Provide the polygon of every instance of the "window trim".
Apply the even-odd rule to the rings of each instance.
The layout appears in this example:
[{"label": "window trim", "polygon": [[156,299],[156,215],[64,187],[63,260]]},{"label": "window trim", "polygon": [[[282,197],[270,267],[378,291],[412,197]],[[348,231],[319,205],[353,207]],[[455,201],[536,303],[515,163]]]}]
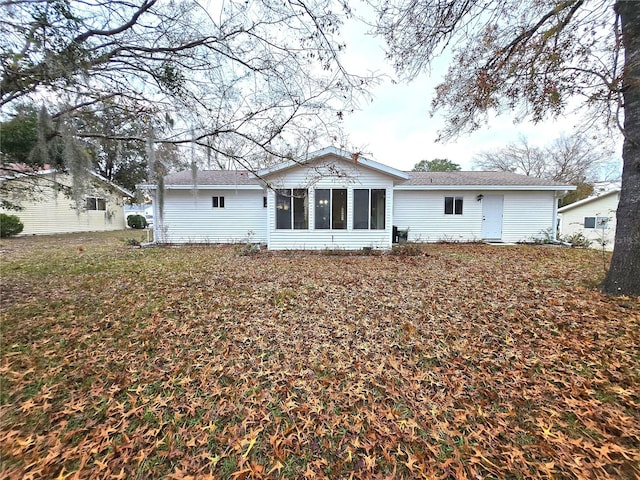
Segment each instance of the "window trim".
[{"label": "window trim", "polygon": [[[386,210],[387,206],[386,199],[386,188],[353,188],[353,199],[352,204],[353,204],[352,227],[353,230],[361,230],[384,231],[386,228]],[[367,223],[367,227],[356,227],[356,191],[367,191],[367,211],[366,215]],[[384,204],[382,220],[382,227],[377,226],[376,228],[372,228],[373,220],[373,210],[374,192],[382,192],[383,196]]]},{"label": "window trim", "polygon": [[[275,189],[275,230],[309,230],[309,190],[305,188],[282,188],[280,189]],[[288,208],[284,209],[288,211],[289,227],[281,228],[278,225],[279,212],[282,212],[283,209],[279,209],[279,203],[278,198],[279,196],[288,200]],[[302,201],[303,227],[298,227],[299,223],[297,221],[296,213],[300,214],[299,209],[301,199]]]},{"label": "window trim", "polygon": [[[444,196],[444,215],[458,215],[462,216],[464,212],[464,196]],[[450,202],[451,211],[449,211],[447,203],[448,203],[448,199],[451,199]]]},{"label": "window trim", "polygon": [[[106,204],[106,200],[104,197],[90,196],[86,196],[85,199],[85,211],[107,211]],[[91,200],[94,208],[90,208],[89,203]],[[104,208],[100,208],[101,205]]]},{"label": "window trim", "polygon": [[[609,222],[610,218],[606,216],[590,216],[584,217],[583,224],[583,228],[588,230],[605,229],[609,229]],[[589,220],[593,222],[593,226],[587,226],[587,221]]]},{"label": "window trim", "polygon": [[[348,198],[349,196],[347,188],[318,188],[314,190],[314,230],[331,231],[344,231],[348,230],[348,215],[349,205]],[[329,227],[318,226],[318,221],[320,217],[318,214],[318,199],[317,192],[320,191],[329,191],[329,198],[327,206],[329,215],[328,223]],[[334,204],[335,192],[344,192],[344,225],[341,229],[340,227],[335,227],[334,208]]]}]

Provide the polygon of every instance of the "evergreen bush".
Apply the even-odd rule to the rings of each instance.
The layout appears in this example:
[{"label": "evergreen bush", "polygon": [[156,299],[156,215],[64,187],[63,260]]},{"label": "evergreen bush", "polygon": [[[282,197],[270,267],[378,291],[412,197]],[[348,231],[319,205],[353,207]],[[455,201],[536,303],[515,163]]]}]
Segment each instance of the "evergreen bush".
[{"label": "evergreen bush", "polygon": [[11,215],[0,213],[0,237],[5,238],[13,235],[17,235],[23,231],[24,225],[16,215]]},{"label": "evergreen bush", "polygon": [[131,215],[127,217],[127,224],[130,228],[139,229],[143,229],[147,227],[147,223],[146,218],[142,215],[141,215],[135,214],[137,215]]}]

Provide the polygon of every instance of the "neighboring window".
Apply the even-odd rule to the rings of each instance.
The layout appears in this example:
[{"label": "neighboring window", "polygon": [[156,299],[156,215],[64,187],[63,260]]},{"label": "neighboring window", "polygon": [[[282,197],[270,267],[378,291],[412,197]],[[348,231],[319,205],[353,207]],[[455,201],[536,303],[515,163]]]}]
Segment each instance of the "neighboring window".
[{"label": "neighboring window", "polygon": [[276,229],[308,229],[308,193],[307,189],[278,189],[276,192]]},{"label": "neighboring window", "polygon": [[223,208],[225,207],[225,203],[224,196],[216,196],[212,197],[212,207],[215,208]]},{"label": "neighboring window", "polygon": [[315,192],[315,229],[346,229],[347,205],[347,189],[317,189]]},{"label": "neighboring window", "polygon": [[463,211],[463,197],[445,197],[445,204],[444,213],[448,215],[453,214],[458,215],[462,215]]},{"label": "neighboring window", "polygon": [[267,198],[265,195],[263,198],[263,207],[266,208],[267,208]]},{"label": "neighboring window", "polygon": [[101,198],[93,197],[90,197],[86,198],[86,210],[98,210],[105,211],[106,209],[106,203],[105,199]]},{"label": "neighboring window", "polygon": [[384,189],[354,189],[353,212],[353,229],[362,229],[383,230],[385,227],[385,214],[386,210],[385,206],[386,192]]},{"label": "neighboring window", "polygon": [[593,229],[597,228],[602,229],[607,229],[608,227],[609,217],[584,217],[584,229]]}]

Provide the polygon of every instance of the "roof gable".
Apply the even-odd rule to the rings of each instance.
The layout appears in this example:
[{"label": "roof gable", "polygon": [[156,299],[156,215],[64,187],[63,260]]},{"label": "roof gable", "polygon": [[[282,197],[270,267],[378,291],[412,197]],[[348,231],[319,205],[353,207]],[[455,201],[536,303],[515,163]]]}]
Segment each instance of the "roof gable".
[{"label": "roof gable", "polygon": [[256,174],[257,177],[262,178],[299,166],[308,166],[332,156],[344,161],[353,163],[355,165],[359,165],[401,180],[405,180],[409,179],[408,173],[366,158],[359,153],[352,153],[333,147],[328,147],[309,154],[306,159],[294,160],[290,160],[259,170]]}]

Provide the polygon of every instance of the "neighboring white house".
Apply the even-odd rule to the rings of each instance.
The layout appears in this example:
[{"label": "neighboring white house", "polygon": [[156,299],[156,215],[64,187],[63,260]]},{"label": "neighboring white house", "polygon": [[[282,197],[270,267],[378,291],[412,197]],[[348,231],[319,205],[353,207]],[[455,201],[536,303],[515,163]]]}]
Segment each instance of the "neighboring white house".
[{"label": "neighboring white house", "polygon": [[580,233],[592,242],[592,247],[602,248],[603,244],[606,250],[613,250],[616,226],[616,213],[620,192],[619,187],[596,196],[584,199],[565,206],[559,209],[560,219],[560,236],[567,237]]},{"label": "neighboring white house", "polygon": [[259,171],[254,175],[246,171],[199,171],[195,179],[190,171],[169,175],[164,178],[164,189],[162,195],[154,185],[146,185],[154,198],[154,238],[161,243],[231,243],[247,241],[265,243],[269,249],[360,249],[365,247],[388,249],[392,245],[394,229],[408,230],[408,240],[425,242],[486,240],[508,242],[524,241],[545,237],[544,231],[555,231],[558,198],[575,187],[506,172],[404,172],[371,160],[333,148],[326,148],[313,154],[303,162],[288,161]]},{"label": "neighboring white house", "polygon": [[2,176],[3,191],[7,192],[8,200],[21,206],[21,210],[8,210],[0,208],[1,212],[18,216],[24,227],[21,235],[65,233],[92,231],[120,230],[125,228],[125,222],[123,206],[126,198],[131,198],[132,194],[114,184],[98,174],[90,172],[90,187],[79,210],[74,201],[56,186],[62,185],[68,187],[72,186],[72,178],[67,174],[57,173],[53,170],[44,170],[28,176],[28,181],[32,194],[28,197],[23,197],[23,189],[17,187],[12,194],[11,182],[24,182],[27,177],[23,175]]}]

